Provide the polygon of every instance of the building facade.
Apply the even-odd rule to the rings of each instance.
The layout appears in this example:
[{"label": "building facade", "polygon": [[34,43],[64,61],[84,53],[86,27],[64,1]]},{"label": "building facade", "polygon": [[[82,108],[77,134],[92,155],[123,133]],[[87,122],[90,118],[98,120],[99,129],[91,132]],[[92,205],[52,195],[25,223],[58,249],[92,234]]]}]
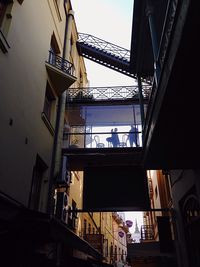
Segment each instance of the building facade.
[{"label": "building facade", "polygon": [[2,191],[23,204],[28,207],[43,211],[47,211],[47,206],[50,182],[51,177],[57,172],[51,173],[52,164],[56,165],[56,159],[51,158],[56,149],[54,143],[56,132],[57,115],[61,96],[74,82],[78,87],[80,83],[87,83],[86,71],[83,59],[78,54],[75,43],[78,37],[70,1],[59,1],[53,0],[42,3],[39,1],[33,3],[21,1],[1,1],[1,49],[0,53],[1,67],[0,65],[2,78],[0,82],[1,92],[1,120],[2,124],[1,139],[1,181],[0,187]]},{"label": "building facade", "polygon": [[[73,189],[69,193],[69,186],[65,187],[66,192],[62,192],[62,199],[65,209],[59,214],[57,208],[57,197],[62,190],[59,186],[59,182],[62,178],[61,171],[62,165],[61,152],[63,145],[63,138],[67,121],[67,116],[65,111],[67,94],[67,89],[71,86],[77,87],[87,85],[88,81],[84,61],[76,49],[76,42],[78,35],[70,1],[60,1],[54,0],[42,1],[17,1],[0,1],[0,69],[1,73],[0,86],[1,90],[0,111],[1,124],[2,128],[0,142],[0,196],[1,202],[0,222],[5,234],[1,238],[0,246],[2,253],[2,262],[7,266],[28,266],[55,266],[60,265],[67,261],[77,264],[73,258],[75,253],[84,254],[96,259],[101,259],[100,253],[76,235],[76,227],[79,223],[76,212],[69,212],[70,207],[74,209],[82,207],[81,198]],[[74,181],[82,181],[81,173],[74,172]],[[68,221],[68,228],[64,223],[64,219]],[[9,257],[9,252],[13,250],[13,256]],[[57,219],[62,214],[61,221]],[[30,225],[31,221],[36,221]]]},{"label": "building facade", "polygon": [[[67,101],[69,88],[88,87],[87,74],[81,52],[93,60],[138,80],[138,87],[129,99],[131,115],[128,125],[134,124],[140,127],[137,133],[140,137],[139,148],[137,143],[129,150],[125,139],[118,144],[119,154],[113,147],[101,153],[98,149],[105,148],[105,144],[98,138],[92,140],[92,131],[88,132],[95,147],[97,153],[80,154],[72,152],[77,165],[95,166],[90,174],[95,173],[97,179],[90,190],[94,190],[97,181],[107,189],[107,197],[113,190],[113,184],[122,197],[112,198],[108,208],[118,207],[123,208],[148,210],[144,215],[144,226],[141,230],[141,242],[132,247],[133,257],[140,257],[138,264],[156,266],[171,265],[185,267],[195,267],[200,265],[200,239],[199,235],[200,219],[200,205],[199,160],[197,156],[200,149],[199,128],[195,127],[198,117],[199,94],[196,79],[183,79],[183,77],[199,77],[198,68],[190,68],[199,57],[199,40],[197,32],[199,25],[199,11],[198,0],[163,0],[157,1],[135,0],[132,32],[131,51],[120,50],[120,57],[115,53],[117,46],[110,44],[108,51],[98,47],[100,39],[92,38],[98,44],[79,42],[71,2],[67,0],[28,1],[18,0],[0,0],[0,69],[1,73],[0,86],[1,91],[0,106],[1,122],[0,149],[0,210],[1,234],[0,249],[2,253],[2,260],[9,266],[65,266],[66,262],[74,266],[85,265],[84,259],[113,264],[120,266],[124,263],[126,254],[125,227],[118,214],[81,214],[76,211],[83,208],[82,195],[83,173],[78,168],[68,172],[66,158],[61,158],[63,146],[70,148],[83,148],[87,139],[79,134],[85,128],[85,118],[80,116],[81,107],[71,111],[71,115],[77,115],[79,130],[75,122],[71,125]],[[149,84],[147,109],[142,83]],[[128,110],[115,107],[118,112],[126,121]],[[104,199],[101,190],[96,208],[102,209]],[[148,172],[149,186],[149,196],[146,189],[146,170],[157,170]],[[137,106],[138,115],[132,120],[133,109]],[[110,128],[116,126],[111,119],[107,122]],[[97,113],[103,117],[107,115],[98,109]],[[132,188],[133,175],[138,178]],[[123,102],[120,91],[116,98]],[[124,183],[126,187],[116,182],[116,178]],[[121,52],[128,54],[128,58],[123,56]],[[174,255],[175,250],[177,254],[177,264]],[[118,118],[117,123],[125,123]],[[186,131],[186,123],[191,128]],[[137,191],[137,185],[142,181],[140,187]],[[141,253],[141,249],[146,251],[145,255]],[[82,90],[79,95],[84,99]],[[95,122],[95,115],[90,123]],[[136,247],[138,255],[134,254]]]}]

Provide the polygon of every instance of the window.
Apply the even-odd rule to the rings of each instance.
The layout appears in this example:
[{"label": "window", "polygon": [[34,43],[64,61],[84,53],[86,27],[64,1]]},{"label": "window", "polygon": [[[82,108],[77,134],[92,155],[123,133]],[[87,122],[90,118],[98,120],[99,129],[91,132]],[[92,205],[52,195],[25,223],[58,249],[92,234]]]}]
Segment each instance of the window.
[{"label": "window", "polygon": [[88,234],[91,234],[91,224],[89,222],[88,229]]},{"label": "window", "polygon": [[6,36],[8,32],[10,25],[12,16],[11,13],[12,8],[13,4],[12,1],[8,0],[0,0],[0,25],[2,33]]},{"label": "window", "polygon": [[10,47],[6,39],[7,34],[10,27],[12,15],[11,14],[12,7],[13,5],[12,1],[6,0],[0,0],[0,47],[3,52],[3,53],[7,53]]},{"label": "window", "polygon": [[55,8],[59,21],[61,21],[61,15],[59,10],[60,0],[55,0],[53,1],[54,3]]},{"label": "window", "polygon": [[48,63],[56,67],[60,68],[61,63],[60,61],[60,57],[58,56],[60,53],[59,45],[58,44],[55,34],[53,33],[51,37],[49,53]]},{"label": "window", "polygon": [[29,201],[29,208],[37,210],[39,209],[40,199],[40,195],[42,183],[42,180],[44,176],[44,174],[48,167],[47,166],[41,158],[37,155],[35,164],[33,170],[32,180],[30,196]]},{"label": "window", "polygon": [[50,47],[51,55],[50,59],[50,63],[54,65],[56,64],[56,55],[59,55],[60,53],[59,45],[58,44],[55,34],[53,33],[51,37]]},{"label": "window", "polygon": [[110,250],[110,262],[111,264],[115,261],[114,260],[113,253],[114,255],[113,250],[113,245],[111,241]]},{"label": "window", "polygon": [[43,111],[50,122],[51,120],[51,115],[53,103],[55,100],[55,98],[51,90],[51,88],[48,82],[47,82],[45,95],[44,106]]},{"label": "window", "polygon": [[86,235],[87,223],[87,221],[88,220],[84,219],[83,232],[84,235]]},{"label": "window", "polygon": [[50,86],[48,82],[47,82],[45,94],[44,104],[43,109],[43,113],[42,111],[41,117],[52,136],[54,135],[54,128],[55,127],[51,126],[55,124],[56,108],[56,99]]},{"label": "window", "polygon": [[72,229],[75,229],[76,227],[77,211],[75,210],[77,210],[77,206],[76,202],[72,199],[72,212],[71,225],[70,225]]},{"label": "window", "polygon": [[7,4],[3,3],[5,2],[0,1],[0,27],[2,25],[3,19],[5,15]]},{"label": "window", "polygon": [[156,185],[155,190],[155,196],[157,199],[158,195],[158,190]]},{"label": "window", "polygon": [[71,35],[70,44],[70,54],[73,59],[74,51],[73,52],[74,49],[74,42],[72,38],[72,37]]},{"label": "window", "polygon": [[117,258],[117,246],[115,244],[114,253],[114,259],[116,262]]},{"label": "window", "polygon": [[121,260],[124,261],[124,250],[122,248]]}]

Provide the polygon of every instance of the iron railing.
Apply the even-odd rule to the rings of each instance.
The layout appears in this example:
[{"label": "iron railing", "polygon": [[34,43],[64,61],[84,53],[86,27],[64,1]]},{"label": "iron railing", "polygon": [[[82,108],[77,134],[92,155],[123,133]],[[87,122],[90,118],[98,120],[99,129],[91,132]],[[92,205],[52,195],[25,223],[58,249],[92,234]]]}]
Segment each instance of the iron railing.
[{"label": "iron railing", "polygon": [[[117,45],[111,43],[96,37],[89,34],[81,33],[79,33],[79,38],[77,42],[77,46],[79,51],[83,57],[85,57],[97,63],[102,65],[119,72],[132,78],[137,79],[137,74],[132,72],[130,66],[130,51]],[[144,83],[148,84],[152,84],[153,78],[151,77],[141,77],[141,79]]]},{"label": "iron railing", "polygon": [[66,73],[67,74],[74,76],[74,67],[72,63],[65,59],[55,54],[54,52],[50,51],[49,50],[49,55],[48,60],[47,62],[58,69]]},{"label": "iron railing", "polygon": [[[139,93],[138,86],[115,86],[113,87],[98,87],[78,88],[69,88],[67,91],[68,96],[68,100],[69,102],[73,101],[81,101],[86,100],[84,101],[111,100],[119,100],[134,99],[138,99],[139,97]],[[142,90],[143,98],[147,100],[149,98],[151,91],[151,86],[149,85],[144,85]]]},{"label": "iron railing", "polygon": [[142,225],[141,228],[141,241],[155,240],[154,239],[154,235],[153,226],[151,225]]},{"label": "iron railing", "polygon": [[[142,147],[142,131],[136,130],[138,131],[131,131],[127,132],[123,131],[118,131],[117,133],[113,132],[114,133],[108,132],[82,132],[82,134],[79,130],[79,132],[64,133],[63,140],[63,148],[113,148],[111,147],[120,148],[125,147],[129,148],[133,147],[137,148],[138,147]],[[130,135],[131,135],[135,138],[134,141],[130,142]],[[116,139],[115,136],[119,136]]]}]

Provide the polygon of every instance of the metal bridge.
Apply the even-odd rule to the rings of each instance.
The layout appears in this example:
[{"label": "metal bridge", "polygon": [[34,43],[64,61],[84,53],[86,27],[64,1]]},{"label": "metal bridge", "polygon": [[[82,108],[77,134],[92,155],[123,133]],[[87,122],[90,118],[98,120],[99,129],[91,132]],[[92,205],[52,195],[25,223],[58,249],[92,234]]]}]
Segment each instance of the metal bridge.
[{"label": "metal bridge", "polygon": [[[123,86],[101,87],[95,87],[73,88],[68,88],[67,93],[67,97],[68,103],[83,102],[90,102],[92,105],[92,101],[94,104],[98,101],[112,101],[112,104],[114,104],[116,100],[121,101],[128,100],[130,101],[139,103],[139,89],[137,85],[133,85],[135,86]],[[142,97],[144,102],[148,101],[150,97],[152,87],[149,85],[143,85],[142,88]]]},{"label": "metal bridge", "polygon": [[[130,65],[130,51],[126,49],[106,41],[96,37],[89,34],[81,33],[79,33],[79,37],[77,43],[77,48],[79,52],[82,56],[91,60],[97,63],[105,66],[116,71],[128,76],[136,79],[137,78],[137,74],[132,71]],[[152,77],[142,77],[143,81],[147,83],[151,83],[152,79]]]}]

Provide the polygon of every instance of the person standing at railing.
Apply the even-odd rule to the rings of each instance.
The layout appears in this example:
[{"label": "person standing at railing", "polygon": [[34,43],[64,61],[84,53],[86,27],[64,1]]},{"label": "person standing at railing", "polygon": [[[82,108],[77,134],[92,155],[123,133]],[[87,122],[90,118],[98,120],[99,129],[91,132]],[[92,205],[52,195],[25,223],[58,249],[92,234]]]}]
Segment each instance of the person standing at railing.
[{"label": "person standing at railing", "polygon": [[112,146],[109,144],[113,144],[112,140],[113,138],[113,129],[111,129],[111,137],[107,137],[106,140],[108,143],[108,147]]},{"label": "person standing at railing", "polygon": [[138,130],[136,126],[134,125],[132,125],[130,130],[129,133],[128,139],[129,139],[130,146],[131,146],[132,148],[134,143],[135,147],[138,147],[139,146],[138,141],[138,137],[137,139],[138,135]]},{"label": "person standing at railing", "polygon": [[113,129],[115,130],[111,129],[111,137],[106,138],[106,139],[108,143],[108,147],[111,142],[113,147],[118,147],[120,143],[118,133],[117,134],[118,129],[117,128]]},{"label": "person standing at railing", "polygon": [[112,141],[113,147],[118,147],[120,143],[118,133],[117,134],[118,129],[116,127],[112,133]]}]

